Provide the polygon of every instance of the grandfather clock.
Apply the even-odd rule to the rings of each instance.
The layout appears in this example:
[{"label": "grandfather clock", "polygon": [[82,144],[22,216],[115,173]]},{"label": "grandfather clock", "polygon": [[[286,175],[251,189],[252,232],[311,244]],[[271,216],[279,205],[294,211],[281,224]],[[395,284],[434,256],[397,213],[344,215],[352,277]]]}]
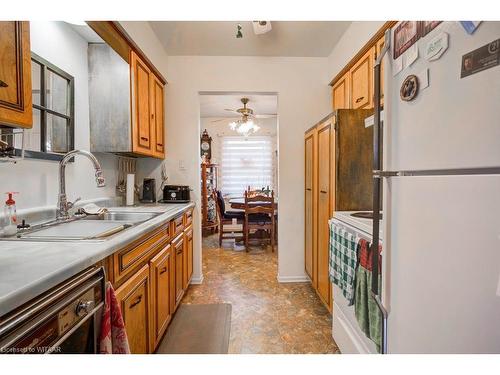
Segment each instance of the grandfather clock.
[{"label": "grandfather clock", "polygon": [[205,129],[202,134],[201,138],[200,147],[200,155],[202,158],[205,154],[205,159],[206,163],[210,163],[211,157],[211,145],[212,139],[209,135],[206,129]]}]

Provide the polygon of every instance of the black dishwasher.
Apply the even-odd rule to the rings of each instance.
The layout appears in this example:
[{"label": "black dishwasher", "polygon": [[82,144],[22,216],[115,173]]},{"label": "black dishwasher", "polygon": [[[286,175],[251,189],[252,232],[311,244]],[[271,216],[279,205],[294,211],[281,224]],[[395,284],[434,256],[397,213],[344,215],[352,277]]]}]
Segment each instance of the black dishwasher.
[{"label": "black dishwasher", "polygon": [[27,303],[11,313],[0,319],[0,353],[9,354],[87,353],[97,353],[101,318],[105,295],[105,273],[103,268],[92,267],[82,272],[42,295]]}]

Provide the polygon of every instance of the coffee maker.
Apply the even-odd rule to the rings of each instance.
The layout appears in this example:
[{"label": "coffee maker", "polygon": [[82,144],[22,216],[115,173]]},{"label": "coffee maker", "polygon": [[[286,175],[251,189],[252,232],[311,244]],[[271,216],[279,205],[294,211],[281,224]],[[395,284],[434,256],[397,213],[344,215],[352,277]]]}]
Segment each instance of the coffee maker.
[{"label": "coffee maker", "polygon": [[156,203],[156,183],[155,179],[149,178],[145,178],[143,182],[143,192],[142,197],[139,202],[146,203]]}]

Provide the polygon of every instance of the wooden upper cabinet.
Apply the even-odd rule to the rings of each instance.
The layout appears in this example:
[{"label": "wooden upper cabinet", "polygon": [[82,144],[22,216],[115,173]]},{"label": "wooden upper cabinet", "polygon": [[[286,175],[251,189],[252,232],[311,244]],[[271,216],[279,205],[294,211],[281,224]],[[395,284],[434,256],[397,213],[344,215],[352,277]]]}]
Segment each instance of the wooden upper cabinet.
[{"label": "wooden upper cabinet", "polygon": [[153,147],[155,156],[160,158],[164,158],[165,154],[165,150],[164,145],[165,141],[164,136],[164,87],[160,80],[153,74],[151,74],[151,104],[152,112],[151,117],[152,123],[152,127],[154,134],[154,143]]},{"label": "wooden upper cabinet", "polygon": [[145,265],[135,274],[116,290],[116,297],[121,309],[127,333],[131,353],[138,354],[145,354],[150,352],[150,318],[149,314],[150,298],[150,283],[149,266]]},{"label": "wooden upper cabinet", "polygon": [[348,71],[334,86],[332,90],[333,94],[332,93],[333,101],[333,110],[342,109],[350,109],[350,80],[349,82],[350,75]]},{"label": "wooden upper cabinet", "polygon": [[[384,83],[383,79],[384,75],[384,65],[385,64],[381,63],[381,79],[380,83],[381,91],[381,106],[383,106],[384,100]],[[375,48],[376,50],[376,55],[374,56],[375,60],[380,54],[383,48],[384,44],[384,37],[382,37],[376,44]]]},{"label": "wooden upper cabinet", "polygon": [[133,50],[130,58],[131,80],[132,121],[132,149],[135,153],[152,156],[154,152],[153,143],[154,132],[153,127],[154,123],[151,120],[152,112],[150,96],[151,88],[152,74],[149,68]]},{"label": "wooden upper cabinet", "polygon": [[13,21],[0,21],[0,124],[15,126],[26,128],[31,128],[33,123],[32,110],[31,64],[30,44],[29,33],[29,22]]},{"label": "wooden upper cabinet", "polygon": [[154,348],[158,345],[171,319],[175,307],[174,294],[174,285],[173,258],[170,244],[168,245],[158,253],[151,261],[150,269],[151,277],[151,308],[152,338],[151,347]]},{"label": "wooden upper cabinet", "polygon": [[373,107],[373,72],[374,48],[370,48],[368,51],[349,71],[350,89],[351,104],[350,108],[354,109],[363,108],[369,108]]}]

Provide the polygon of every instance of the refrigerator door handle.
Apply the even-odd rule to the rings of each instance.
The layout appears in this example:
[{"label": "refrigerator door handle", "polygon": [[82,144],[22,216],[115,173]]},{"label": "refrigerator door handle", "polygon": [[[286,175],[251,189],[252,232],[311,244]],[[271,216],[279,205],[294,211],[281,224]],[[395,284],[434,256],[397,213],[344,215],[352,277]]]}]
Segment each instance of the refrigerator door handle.
[{"label": "refrigerator door handle", "polygon": [[382,171],[382,133],[380,117],[381,113],[381,106],[380,102],[381,94],[381,63],[384,56],[390,48],[391,42],[391,28],[386,30],[384,39],[385,41],[384,46],[374,65],[374,100],[375,106],[373,136],[373,197],[373,224],[372,233],[373,239],[370,250],[372,253],[372,287],[371,294],[375,301],[383,317],[382,324],[382,337],[381,350],[382,354],[387,354],[387,311],[381,303],[379,295],[379,284],[378,280],[379,270],[379,238],[380,216],[380,201],[382,186],[382,181],[380,177],[376,172]]},{"label": "refrigerator door handle", "polygon": [[467,168],[445,169],[423,170],[410,170],[392,171],[388,171],[374,170],[373,172],[374,178],[406,177],[409,176],[443,176],[447,175],[451,176],[478,175],[500,175],[500,167],[479,167],[477,168]]}]

